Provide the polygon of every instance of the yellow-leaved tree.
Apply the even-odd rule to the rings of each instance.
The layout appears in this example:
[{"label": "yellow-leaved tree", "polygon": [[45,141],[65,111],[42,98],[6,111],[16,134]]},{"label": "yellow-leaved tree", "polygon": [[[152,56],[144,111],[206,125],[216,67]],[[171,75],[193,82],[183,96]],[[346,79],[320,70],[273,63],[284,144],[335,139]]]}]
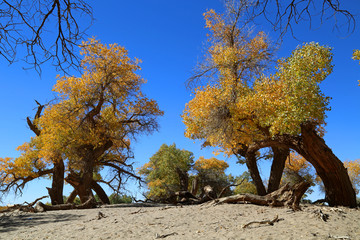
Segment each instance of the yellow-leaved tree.
[{"label": "yellow-leaved tree", "polygon": [[[332,71],[332,54],[330,48],[316,43],[310,43],[297,47],[289,57],[278,60],[275,73],[267,76],[263,70],[267,60],[270,55],[269,48],[265,35],[261,32],[251,39],[236,26],[241,15],[241,9],[234,11],[232,7],[228,14],[224,17],[211,10],[205,14],[207,26],[211,30],[209,53],[204,63],[200,65],[191,82],[199,78],[208,81],[205,86],[196,88],[194,92],[195,97],[187,104],[182,117],[186,127],[185,135],[190,138],[203,140],[205,145],[221,147],[225,153],[239,155],[246,157],[246,163],[257,189],[258,194],[265,195],[266,191],[259,174],[257,167],[256,156],[259,150],[266,147],[271,147],[274,155],[269,182],[272,191],[279,186],[286,159],[289,153],[289,148],[295,150],[314,166],[324,183],[326,191],[326,197],[330,205],[342,205],[356,207],[355,193],[342,162],[336,157],[322,139],[323,129],[325,122],[326,112],[329,108],[329,98],[322,93],[319,85]],[[342,179],[341,184],[337,179]]]},{"label": "yellow-leaved tree", "polygon": [[[2,161],[1,176],[8,183],[18,183],[17,172],[13,166],[24,162],[29,168],[40,167],[41,171],[49,170],[53,176],[58,176],[58,184],[52,187],[57,196],[54,202],[60,203],[59,193],[62,197],[62,187],[60,183],[64,181],[64,168],[55,173],[56,165],[64,165],[67,173],[66,181],[74,187],[74,194],[79,196],[82,202],[87,201],[92,195],[92,188],[106,203],[108,199],[98,182],[105,183],[118,192],[124,174],[136,177],[127,161],[133,155],[131,151],[131,140],[136,138],[139,134],[150,133],[157,129],[157,117],[163,114],[159,109],[156,101],[148,98],[142,94],[141,87],[146,81],[137,74],[140,60],[131,60],[126,49],[116,44],[106,45],[95,39],[90,39],[82,44],[81,50],[83,74],[79,77],[71,76],[59,76],[53,90],[57,95],[57,102],[46,105],[42,115],[38,112],[33,121],[28,120],[31,129],[38,134],[22,147],[23,155],[11,161]],[[109,180],[103,179],[99,173],[105,168],[112,169]]]}]

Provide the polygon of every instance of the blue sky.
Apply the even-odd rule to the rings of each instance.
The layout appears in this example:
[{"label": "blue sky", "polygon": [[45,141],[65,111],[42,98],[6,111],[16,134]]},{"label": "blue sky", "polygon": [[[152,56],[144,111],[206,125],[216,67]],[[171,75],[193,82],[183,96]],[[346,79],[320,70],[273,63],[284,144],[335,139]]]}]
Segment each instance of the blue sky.
[{"label": "blue sky", "polygon": [[[143,61],[141,75],[148,80],[143,89],[147,96],[155,99],[165,114],[159,121],[160,131],[148,136],[141,136],[133,146],[135,155],[135,167],[140,167],[158,150],[163,143],[169,144],[176,143],[178,148],[185,149],[193,152],[196,160],[199,156],[212,157],[212,149],[201,149],[200,144],[184,137],[184,126],[180,117],[185,105],[192,97],[190,91],[185,88],[185,82],[191,75],[192,70],[203,54],[207,31],[204,27],[203,13],[208,9],[214,9],[219,12],[223,11],[222,1],[218,0],[177,1],[155,0],[119,1],[110,0],[106,1],[92,1],[95,20],[88,32],[88,36],[95,36],[104,43],[117,43],[129,50],[130,56],[139,58]],[[360,78],[360,65],[351,59],[352,50],[360,47],[360,30],[358,26],[350,36],[332,31],[333,25],[329,21],[310,30],[306,22],[293,26],[298,40],[294,39],[290,34],[286,35],[279,51],[276,53],[277,57],[287,57],[300,43],[313,41],[333,47],[335,71],[321,85],[324,94],[333,97],[330,104],[332,109],[328,114],[325,140],[340,160],[352,160],[360,158],[359,138],[360,130],[360,87],[357,82]],[[41,78],[34,70],[22,70],[24,64],[20,61],[10,66],[0,58],[0,73],[1,91],[0,98],[2,113],[0,120],[0,157],[17,157],[16,147],[29,139],[32,134],[26,124],[26,117],[34,115],[36,107],[34,98],[43,104],[53,99],[52,87],[57,73],[52,65],[44,65]],[[45,187],[50,186],[50,181],[36,181],[25,188],[24,196],[16,198],[10,194],[4,199],[4,203],[22,203],[47,194]],[[246,168],[237,164],[233,158],[227,159],[221,155],[217,158],[226,159],[230,165],[228,172],[239,176]],[[349,0],[344,0],[344,7],[353,10],[355,14],[360,14],[360,3]],[[268,26],[259,20],[255,30],[264,30],[276,41],[276,37]],[[269,170],[268,163],[262,162],[260,166],[262,174],[266,179]],[[66,195],[71,189],[67,187],[65,193]],[[137,190],[131,186],[131,191]],[[360,19],[357,15],[358,25]]]}]

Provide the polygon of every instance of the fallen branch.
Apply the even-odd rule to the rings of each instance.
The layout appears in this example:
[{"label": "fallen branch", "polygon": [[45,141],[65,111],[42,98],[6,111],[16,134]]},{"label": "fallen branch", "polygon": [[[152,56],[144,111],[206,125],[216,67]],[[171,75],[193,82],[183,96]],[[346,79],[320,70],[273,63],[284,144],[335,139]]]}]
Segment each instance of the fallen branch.
[{"label": "fallen branch", "polygon": [[96,206],[96,202],[95,202],[93,197],[90,197],[85,203],[78,205],[76,205],[72,203],[55,205],[47,205],[41,202],[38,202],[35,208],[36,211],[39,212],[49,211],[60,210],[80,209],[87,209],[92,208]]},{"label": "fallen branch", "polygon": [[274,225],[274,223],[280,221],[280,218],[279,220],[278,215],[276,215],[276,217],[272,220],[255,221],[250,222],[242,226],[242,228],[245,228],[251,225],[252,224],[256,224],[254,223],[261,224],[265,224]]},{"label": "fallen branch", "polygon": [[17,210],[25,212],[36,212],[36,210],[33,206],[39,201],[43,199],[48,197],[49,196],[45,196],[38,198],[34,201],[30,203],[25,202],[22,204],[15,204],[14,206],[8,207],[4,209],[0,210],[0,213],[9,212]]},{"label": "fallen branch", "polygon": [[288,206],[294,210],[301,210],[299,205],[301,198],[305,192],[310,186],[310,183],[302,182],[297,184],[292,187],[288,184],[285,185],[279,189],[275,191],[264,196],[260,196],[252,194],[239,194],[227,197],[216,199],[208,203],[212,204],[216,204],[214,205],[225,203],[247,203],[247,202],[259,205],[262,205],[276,207]]}]

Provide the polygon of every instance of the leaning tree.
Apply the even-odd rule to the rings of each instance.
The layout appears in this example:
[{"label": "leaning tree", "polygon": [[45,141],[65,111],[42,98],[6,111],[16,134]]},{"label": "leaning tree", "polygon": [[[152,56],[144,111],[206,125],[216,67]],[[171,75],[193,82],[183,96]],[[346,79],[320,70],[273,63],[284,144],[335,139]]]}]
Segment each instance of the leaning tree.
[{"label": "leaning tree", "polygon": [[[330,99],[321,92],[319,85],[332,71],[332,56],[331,49],[315,43],[306,44],[294,50],[290,57],[278,60],[275,73],[267,76],[263,73],[262,63],[268,58],[268,44],[264,35],[260,34],[251,39],[243,35],[241,30],[233,24],[229,24],[224,18],[213,11],[209,11],[205,16],[213,37],[205,64],[200,65],[200,71],[196,73],[194,79],[207,77],[208,82],[206,86],[195,89],[195,97],[187,105],[183,115],[187,136],[193,139],[200,139],[205,141],[205,145],[218,146],[228,153],[240,154],[246,158],[247,165],[259,193],[264,195],[264,189],[261,190],[261,180],[257,171],[256,158],[257,152],[263,148],[270,147],[284,151],[284,158],[274,162],[271,171],[275,170],[273,181],[278,180],[281,176],[289,149],[294,149],[313,165],[324,183],[326,191],[326,197],[330,205],[356,206],[355,193],[343,164],[332,152],[322,139],[323,127]],[[231,12],[230,23],[236,22],[241,17],[240,12]]]}]

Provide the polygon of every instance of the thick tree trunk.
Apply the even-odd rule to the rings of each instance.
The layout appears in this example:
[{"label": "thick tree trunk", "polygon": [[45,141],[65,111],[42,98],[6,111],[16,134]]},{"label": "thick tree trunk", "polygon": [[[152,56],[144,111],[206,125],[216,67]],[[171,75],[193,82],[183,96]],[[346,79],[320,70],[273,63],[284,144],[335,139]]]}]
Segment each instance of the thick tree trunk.
[{"label": "thick tree trunk", "polygon": [[346,169],[341,161],[336,157],[332,151],[326,144],[324,140],[316,133],[314,125],[311,122],[301,125],[301,136],[295,136],[284,134],[263,141],[257,142],[248,147],[247,152],[250,153],[255,152],[261,148],[270,147],[287,147],[296,151],[312,164],[323,182],[325,187],[326,199],[330,206],[341,206],[356,207],[356,195]]},{"label": "thick tree trunk", "polygon": [[272,147],[273,154],[273,161],[272,163],[268,186],[267,193],[270,193],[278,189],[279,189],[281,179],[284,169],[286,160],[290,152],[289,148]]},{"label": "thick tree trunk", "polygon": [[296,150],[307,160],[313,165],[323,182],[325,187],[326,199],[330,206],[335,206],[339,205],[352,207],[356,207],[356,195],[346,169],[343,164],[334,154],[322,138],[318,136],[312,125],[302,125],[302,145]]},{"label": "thick tree trunk", "polygon": [[85,203],[89,198],[93,198],[93,195],[91,189],[91,183],[93,180],[91,175],[91,179],[90,180],[87,172],[87,177],[83,177],[86,175],[82,173],[81,174],[82,176],[74,172],[71,172],[66,178],[65,180],[74,187],[76,194],[75,196],[78,195],[80,199],[81,203]]},{"label": "thick tree trunk", "polygon": [[54,161],[53,173],[52,178],[52,186],[51,188],[47,188],[48,190],[51,201],[51,204],[54,205],[63,204],[63,196],[64,176],[64,163],[63,161],[60,157],[58,160]]},{"label": "thick tree trunk", "polygon": [[103,204],[110,204],[110,201],[107,195],[103,189],[96,181],[92,180],[91,186],[92,188],[98,196]]},{"label": "thick tree trunk", "polygon": [[258,195],[262,196],[266,195],[266,190],[260,175],[257,164],[255,152],[248,152],[245,157],[246,159],[246,164],[255,185],[257,192]]}]

